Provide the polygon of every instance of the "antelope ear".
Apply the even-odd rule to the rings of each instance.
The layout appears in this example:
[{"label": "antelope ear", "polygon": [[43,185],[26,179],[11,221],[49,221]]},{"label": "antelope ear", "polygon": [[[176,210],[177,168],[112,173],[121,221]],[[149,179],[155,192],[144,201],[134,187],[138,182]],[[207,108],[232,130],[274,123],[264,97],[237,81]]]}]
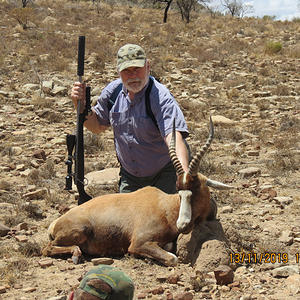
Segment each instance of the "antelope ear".
[{"label": "antelope ear", "polygon": [[220,190],[227,190],[235,188],[235,187],[224,184],[218,181],[213,180],[209,179],[207,179],[206,184],[208,186],[215,189]]}]

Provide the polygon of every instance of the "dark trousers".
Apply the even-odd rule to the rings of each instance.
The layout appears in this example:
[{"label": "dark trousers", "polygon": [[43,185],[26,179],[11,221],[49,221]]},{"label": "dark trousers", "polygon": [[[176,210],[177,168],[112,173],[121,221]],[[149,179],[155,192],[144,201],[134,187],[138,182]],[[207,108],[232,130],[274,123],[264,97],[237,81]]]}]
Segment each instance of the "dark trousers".
[{"label": "dark trousers", "polygon": [[130,174],[121,166],[120,172],[119,191],[121,193],[127,193],[132,192],[144,187],[148,186],[152,186],[157,188],[168,194],[174,194],[177,192],[176,187],[176,182],[177,178],[176,171],[171,161],[156,174],[152,176],[142,177],[136,177]]}]

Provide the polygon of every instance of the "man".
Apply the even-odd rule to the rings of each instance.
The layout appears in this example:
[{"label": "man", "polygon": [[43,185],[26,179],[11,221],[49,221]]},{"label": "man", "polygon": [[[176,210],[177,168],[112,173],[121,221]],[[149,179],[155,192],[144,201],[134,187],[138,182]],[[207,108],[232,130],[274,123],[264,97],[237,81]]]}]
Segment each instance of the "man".
[{"label": "man", "polygon": [[[189,154],[184,140],[189,134],[183,114],[178,104],[168,89],[153,78],[150,79],[150,65],[143,50],[139,45],[127,44],[119,49],[117,57],[117,69],[120,79],[113,81],[105,87],[92,110],[92,115],[88,116],[84,124],[92,133],[102,133],[111,125],[113,129],[116,153],[121,166],[119,192],[131,192],[148,185],[157,187],[167,193],[176,193],[176,172],[170,160],[168,149],[171,140],[173,123],[175,118],[176,134],[176,152],[185,172],[188,170]],[[85,84],[76,81],[72,89],[71,96],[76,108],[78,99],[82,100],[81,107],[84,107],[85,91]],[[148,116],[145,101],[147,88],[151,83],[153,81],[149,96],[151,108],[157,124]],[[117,96],[111,109],[108,108],[108,101],[117,87],[122,82],[123,86],[121,91]]]},{"label": "man", "polygon": [[119,269],[111,266],[102,265],[102,266],[93,267],[83,278],[78,288],[73,292],[69,295],[69,300],[97,300],[101,299],[110,300],[132,300],[134,293],[134,285],[130,277],[125,273]]}]

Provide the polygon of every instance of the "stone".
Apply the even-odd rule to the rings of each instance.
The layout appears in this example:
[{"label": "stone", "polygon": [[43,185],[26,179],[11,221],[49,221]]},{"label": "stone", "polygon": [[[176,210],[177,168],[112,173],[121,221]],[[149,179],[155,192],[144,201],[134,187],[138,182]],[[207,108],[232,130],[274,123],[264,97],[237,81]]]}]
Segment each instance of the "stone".
[{"label": "stone", "polygon": [[300,294],[300,276],[299,274],[296,274],[288,276],[286,280],[285,281],[285,285],[289,288],[287,289],[295,295],[298,294]]},{"label": "stone", "polygon": [[16,165],[16,166],[15,170],[18,171],[24,171],[25,169],[25,164],[20,164]]},{"label": "stone", "polygon": [[0,237],[6,236],[11,230],[10,228],[1,223],[0,224]]},{"label": "stone", "polygon": [[50,94],[51,90],[52,90],[54,85],[53,81],[43,81],[42,84],[42,89],[44,93],[49,94]]},{"label": "stone", "polygon": [[259,151],[253,150],[249,150],[251,151],[247,151],[246,154],[249,156],[259,156]]},{"label": "stone", "polygon": [[48,26],[52,25],[53,26],[57,24],[57,19],[53,17],[49,16],[47,16],[41,23],[44,25]]},{"label": "stone", "polygon": [[92,262],[94,266],[96,266],[101,264],[102,265],[110,265],[114,263],[114,260],[110,258],[93,258],[95,259],[91,259],[91,263]]},{"label": "stone", "polygon": [[292,198],[283,196],[280,197],[276,196],[278,197],[274,197],[273,199],[277,204],[284,205],[284,206],[293,203],[293,199]]},{"label": "stone", "polygon": [[180,279],[180,275],[178,274],[170,274],[172,275],[168,275],[167,280],[168,283],[173,284],[177,284]]},{"label": "stone", "polygon": [[23,153],[23,149],[21,147],[15,146],[13,147],[12,148],[12,152],[14,156],[18,156]]},{"label": "stone", "polygon": [[164,288],[161,286],[157,286],[159,287],[155,287],[153,290],[152,288],[151,292],[154,296],[155,295],[163,294],[164,292]]},{"label": "stone", "polygon": [[193,294],[190,292],[184,292],[177,294],[174,296],[174,300],[192,300],[193,298]]},{"label": "stone", "polygon": [[109,18],[107,19],[112,19],[116,20],[114,19],[121,20],[130,20],[129,16],[124,12],[122,11],[115,11],[107,17]]},{"label": "stone", "polygon": [[88,186],[90,184],[106,184],[110,181],[114,182],[118,182],[119,180],[119,168],[109,168],[100,171],[96,171],[88,173],[85,176],[88,182]]},{"label": "stone", "polygon": [[41,149],[36,149],[38,150],[34,150],[32,154],[33,156],[34,157],[39,159],[43,159],[44,161],[46,160],[46,156],[45,151]]},{"label": "stone", "polygon": [[63,295],[60,296],[54,297],[52,297],[45,300],[67,300],[67,297]]},{"label": "stone", "polygon": [[222,209],[222,213],[232,213],[233,212],[233,208],[230,206],[223,206]]},{"label": "stone", "polygon": [[227,285],[233,283],[234,276],[234,272],[233,271],[229,266],[225,265],[220,265],[219,267],[214,270],[215,277],[218,285]]},{"label": "stone", "polygon": [[25,235],[16,235],[15,238],[17,241],[23,243],[28,241],[29,240],[27,236]]},{"label": "stone", "polygon": [[216,116],[212,116],[212,120],[215,126],[215,124],[232,124],[235,122],[223,116],[217,115]]},{"label": "stone", "polygon": [[180,262],[187,263],[193,263],[196,270],[200,270],[205,269],[209,271],[212,271],[220,265],[230,265],[230,251],[234,252],[234,248],[239,248],[241,245],[240,237],[230,225],[223,229],[221,222],[214,220],[203,223],[197,224],[192,232],[188,234],[180,234],[177,241],[177,251],[176,253]]},{"label": "stone", "polygon": [[45,258],[40,260],[39,260],[38,264],[43,268],[48,267],[52,265],[53,265],[53,260],[50,258]]},{"label": "stone", "polygon": [[54,96],[60,95],[65,96],[67,95],[68,91],[69,90],[65,87],[59,86],[54,86],[54,87],[50,92],[51,95]]},{"label": "stone", "polygon": [[243,178],[252,177],[254,175],[259,175],[261,174],[261,170],[260,168],[252,167],[248,167],[250,168],[243,169],[238,171],[238,172],[242,177]]},{"label": "stone", "polygon": [[27,106],[31,104],[32,100],[31,102],[31,99],[25,98],[21,98],[19,99],[18,100],[18,104],[23,105],[27,105]]},{"label": "stone", "polygon": [[23,291],[26,293],[30,293],[36,291],[36,288],[34,287],[26,287],[28,288],[24,288]]},{"label": "stone", "polygon": [[33,84],[27,83],[29,84],[25,84],[23,87],[26,93],[33,92],[31,91],[36,91],[40,89],[40,85],[38,84]]},{"label": "stone", "polygon": [[287,266],[284,266],[276,268],[273,270],[272,271],[272,275],[275,277],[288,277],[294,275],[299,274],[299,269],[298,265],[291,265]]},{"label": "stone", "polygon": [[18,224],[14,229],[18,231],[24,230],[27,231],[28,229],[28,224],[25,222]]},{"label": "stone", "polygon": [[33,199],[38,199],[44,197],[46,194],[47,196],[48,190],[45,188],[41,188],[43,189],[40,189],[24,194],[24,197],[32,200]]}]

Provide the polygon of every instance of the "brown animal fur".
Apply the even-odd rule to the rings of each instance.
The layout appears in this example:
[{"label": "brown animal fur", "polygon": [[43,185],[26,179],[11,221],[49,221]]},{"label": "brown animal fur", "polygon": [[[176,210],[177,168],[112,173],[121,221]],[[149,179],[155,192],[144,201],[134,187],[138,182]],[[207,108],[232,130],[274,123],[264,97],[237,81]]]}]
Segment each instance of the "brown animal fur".
[{"label": "brown animal fur", "polygon": [[[174,265],[178,262],[175,255],[164,250],[165,245],[175,240],[179,234],[176,224],[180,206],[180,198],[178,194],[169,195],[153,187],[146,187],[135,192],[127,194],[116,194],[100,196],[72,209],[49,226],[49,235],[53,240],[42,250],[42,254],[51,256],[63,253],[72,253],[75,263],[82,252],[90,255],[105,256],[116,256],[123,255],[128,252],[134,254],[153,258],[166,265]],[[203,175],[199,178],[190,176],[189,181],[191,181],[186,188],[190,188],[193,192],[192,199],[192,220],[183,233],[192,231],[195,218],[204,220],[209,212],[210,204],[210,196],[209,189],[206,185],[206,179]]]}]

